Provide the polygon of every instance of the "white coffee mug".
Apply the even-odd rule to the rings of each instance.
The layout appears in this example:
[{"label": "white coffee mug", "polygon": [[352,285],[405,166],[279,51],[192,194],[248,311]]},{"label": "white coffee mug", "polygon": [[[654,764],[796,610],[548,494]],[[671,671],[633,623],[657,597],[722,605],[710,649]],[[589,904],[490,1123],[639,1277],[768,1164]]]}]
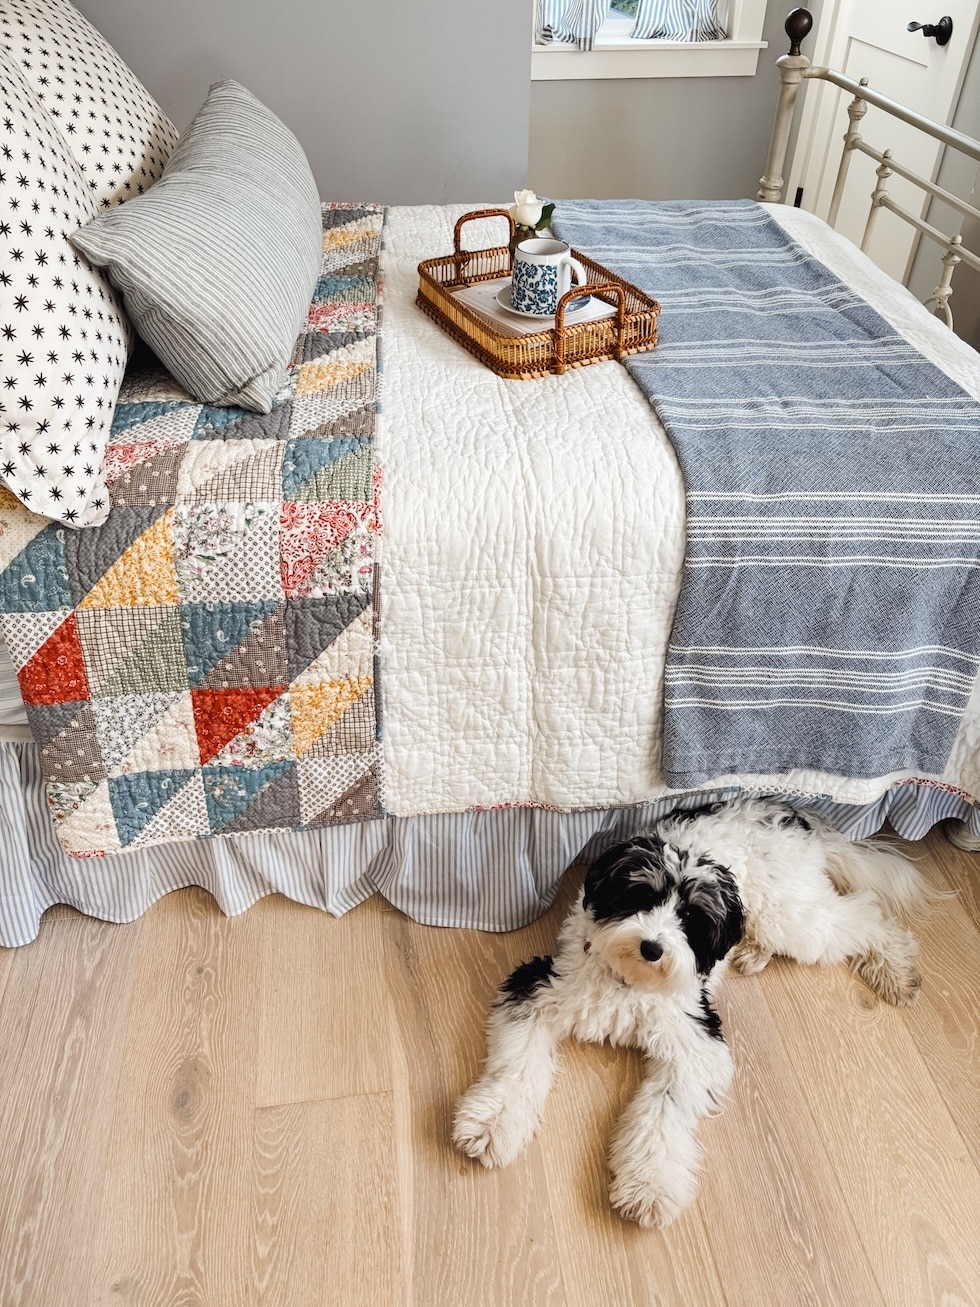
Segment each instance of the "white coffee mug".
[{"label": "white coffee mug", "polygon": [[577,285],[585,285],[588,279],[583,265],[571,255],[569,244],[555,239],[533,238],[522,242],[516,246],[512,274],[511,306],[519,312],[543,316],[554,315],[561,297],[571,289],[573,274]]}]

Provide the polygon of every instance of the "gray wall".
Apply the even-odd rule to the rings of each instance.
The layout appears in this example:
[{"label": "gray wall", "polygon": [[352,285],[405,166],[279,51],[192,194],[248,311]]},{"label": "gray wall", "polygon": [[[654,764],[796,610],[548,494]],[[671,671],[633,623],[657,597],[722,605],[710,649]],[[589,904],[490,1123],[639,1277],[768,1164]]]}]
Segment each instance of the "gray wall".
[{"label": "gray wall", "polygon": [[695,198],[708,199],[754,197],[765,166],[778,85],[775,57],[789,50],[783,24],[794,0],[769,0],[763,38],[770,46],[761,52],[754,77],[548,82],[532,83],[529,185],[547,196],[610,198],[620,196],[653,199]]},{"label": "gray wall", "polygon": [[531,0],[75,0],[78,7],[120,53],[182,131],[216,80],[231,76],[244,84],[295,132],[307,152],[323,199],[407,203],[465,202],[507,196],[526,181],[529,117]]}]

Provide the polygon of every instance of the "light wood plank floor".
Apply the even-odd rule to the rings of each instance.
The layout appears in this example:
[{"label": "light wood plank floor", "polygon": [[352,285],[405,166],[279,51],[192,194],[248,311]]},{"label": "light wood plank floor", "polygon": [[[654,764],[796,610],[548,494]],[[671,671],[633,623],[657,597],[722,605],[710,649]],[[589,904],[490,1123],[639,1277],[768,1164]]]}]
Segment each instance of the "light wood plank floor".
[{"label": "light wood plank floor", "polygon": [[701,1130],[708,1157],[698,1204],[666,1233],[640,1231],[610,1214],[605,1198],[604,1140],[639,1076],[637,1058],[605,1048],[569,1046],[540,1137],[510,1169],[492,1174],[456,1155],[448,1144],[453,1101],[480,1068],[485,1008],[498,982],[518,961],[547,950],[577,884],[574,873],[553,912],[523,931],[501,936],[417,926],[377,899],[338,920],[272,897],[230,921],[201,890],[172,893],[131,926],[112,926],[53,908],[34,944],[0,954],[0,1299],[1,1307],[253,1307],[635,1307],[918,1307],[980,1304],[980,855],[960,854],[936,835],[915,848],[933,885],[958,891],[921,929],[924,987],[919,1006],[903,1012],[883,1007],[844,969],[809,969],[778,962],[756,977],[729,980],[721,1005],[738,1072],[728,1107]]}]

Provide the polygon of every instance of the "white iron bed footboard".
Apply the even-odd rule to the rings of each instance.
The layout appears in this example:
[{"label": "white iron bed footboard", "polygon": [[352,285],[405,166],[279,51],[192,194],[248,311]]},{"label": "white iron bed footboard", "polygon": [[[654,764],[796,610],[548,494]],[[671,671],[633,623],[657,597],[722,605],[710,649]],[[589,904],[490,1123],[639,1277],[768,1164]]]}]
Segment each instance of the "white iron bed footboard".
[{"label": "white iron bed footboard", "polygon": [[867,77],[857,81],[836,70],[812,65],[799,46],[812,27],[812,16],[805,8],[796,8],[786,18],[785,29],[791,43],[789,52],[777,59],[781,86],[766,167],[756,197],[763,202],[780,202],[783,198],[783,174],[800,87],[805,80],[826,81],[854,95],[847,111],[849,120],[828,217],[829,226],[835,226],[853,152],[859,152],[877,162],[877,185],[872,193],[860,249],[868,253],[880,209],[886,209],[943,249],[941,277],[925,303],[952,327],[953,321],[949,303],[953,273],[961,262],[980,273],[980,256],[964,246],[962,232],[944,233],[920,215],[899,204],[888,191],[888,179],[894,174],[922,189],[924,208],[926,197],[941,201],[965,219],[980,221],[980,210],[902,164],[889,149],[877,150],[861,137],[858,128],[870,105],[917,129],[968,158],[980,162],[980,142],[956,130],[918,114],[869,87]]}]

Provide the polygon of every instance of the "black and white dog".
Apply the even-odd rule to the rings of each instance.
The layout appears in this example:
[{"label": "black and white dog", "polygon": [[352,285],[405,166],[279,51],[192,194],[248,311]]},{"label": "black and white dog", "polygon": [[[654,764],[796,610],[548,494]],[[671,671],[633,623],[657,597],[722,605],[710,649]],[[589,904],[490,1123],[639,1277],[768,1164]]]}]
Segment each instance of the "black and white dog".
[{"label": "black and white dog", "polygon": [[452,1137],[457,1148],[491,1168],[514,1160],[536,1131],[555,1072],[557,1043],[565,1038],[637,1047],[646,1055],[645,1079],[616,1127],[609,1154],[611,1204],[624,1216],[646,1226],[665,1227],[695,1199],[700,1153],[694,1130],[702,1117],[720,1108],[732,1077],[732,1061],[711,998],[729,962],[743,972],[758,971],[777,953],[808,963],[850,962],[874,991],[891,1004],[914,1003],[919,989],[916,940],[892,918],[915,911],[930,897],[917,871],[898,853],[869,841],[852,843],[820,822],[777,800],[741,797],[692,812],[675,811],[646,833],[606,851],[589,868],[581,898],[561,927],[556,956],[535,959],[517,968],[499,990],[488,1021],[488,1056],[482,1076],[464,1095],[457,1110]]}]

